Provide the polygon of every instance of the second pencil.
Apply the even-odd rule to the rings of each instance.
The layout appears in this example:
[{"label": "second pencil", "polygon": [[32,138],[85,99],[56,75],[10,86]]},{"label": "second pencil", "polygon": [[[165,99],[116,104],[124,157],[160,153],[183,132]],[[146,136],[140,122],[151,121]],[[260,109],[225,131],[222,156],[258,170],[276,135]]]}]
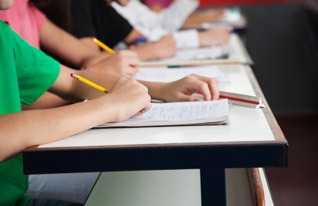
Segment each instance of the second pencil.
[{"label": "second pencil", "polygon": [[87,79],[79,75],[72,73],[71,72],[70,76],[76,79],[77,79],[82,82],[85,83],[90,86],[102,92],[106,93],[110,92],[107,89]]}]

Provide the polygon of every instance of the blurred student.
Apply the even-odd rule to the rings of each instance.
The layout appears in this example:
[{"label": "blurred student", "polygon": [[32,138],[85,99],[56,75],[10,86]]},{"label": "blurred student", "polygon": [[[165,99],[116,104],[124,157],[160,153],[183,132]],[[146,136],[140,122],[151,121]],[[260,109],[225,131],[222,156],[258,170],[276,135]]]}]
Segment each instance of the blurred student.
[{"label": "blurred student", "polygon": [[173,31],[177,29],[193,27],[198,27],[202,25],[200,24],[207,23],[213,23],[218,21],[222,19],[225,12],[225,8],[206,8],[198,10],[200,4],[200,0],[137,0],[143,3],[150,9],[159,15],[164,19],[163,23],[163,27],[167,30]]},{"label": "blurred student", "polygon": [[167,8],[172,4],[173,0],[143,0],[143,3],[146,5],[152,10],[156,12],[159,12],[166,8]]},{"label": "blurred student", "polygon": [[[17,0],[11,9],[6,11],[0,11],[0,19],[6,22],[20,35],[32,45],[37,48],[41,48],[58,59],[78,69],[88,67],[91,69],[105,70],[125,76],[131,76],[137,72],[136,65],[139,65],[139,59],[136,53],[129,51],[123,51],[111,56],[105,52],[93,51],[90,50],[80,41],[55,25],[49,20],[36,8],[26,0]],[[46,93],[34,103],[29,106],[24,106],[25,109],[40,108],[46,108],[64,105],[68,103],[64,101],[60,98],[50,93]]]},{"label": "blurred student", "polygon": [[[178,48],[181,49],[186,48],[190,48],[205,47],[213,45],[222,45],[227,43],[230,35],[231,27],[221,27],[198,32],[197,30],[193,29],[189,29],[180,31],[176,31],[179,27],[175,29],[165,29],[165,23],[170,23],[177,20],[182,19],[182,15],[174,18],[166,19],[164,15],[158,14],[149,9],[146,5],[142,4],[139,0],[113,0],[112,5],[116,10],[120,14],[126,19],[150,41],[156,41],[168,33],[173,32],[174,39]],[[192,6],[185,3],[189,1],[185,1],[183,5],[178,7],[174,3],[175,8],[180,10],[178,14],[183,12],[187,10],[187,6],[191,7]],[[196,1],[190,1],[191,3]]]},{"label": "blurred student", "polygon": [[143,60],[159,59],[173,56],[176,52],[176,46],[172,35],[166,35],[157,41],[136,47],[135,46],[129,47],[134,44],[136,39],[143,36],[140,32],[136,30],[104,0],[98,1],[94,0],[90,1],[85,1],[57,0],[30,0],[33,4],[48,16],[52,21],[65,30],[72,33],[76,36],[92,50],[98,51],[101,49],[91,40],[92,36],[97,38],[108,46],[113,48],[117,45],[122,45],[123,41],[130,49],[135,51],[140,59]]},{"label": "blurred student", "polygon": [[[94,65],[94,66],[126,76],[130,76],[136,73],[136,68],[132,67],[139,64],[139,60],[136,53],[131,51],[126,51],[120,52],[116,55],[110,55],[106,52],[95,51],[90,50],[76,38],[58,27],[48,19],[47,19],[45,15],[35,7],[27,0],[17,0],[11,9],[6,11],[0,11],[0,19],[6,22],[20,35],[33,46],[37,48],[41,48],[50,54],[69,65],[79,69],[85,67]],[[101,61],[105,59],[109,61]],[[97,66],[96,63],[100,63]]]},{"label": "blurred student", "polygon": [[[134,44],[136,39],[143,36],[140,32],[131,26],[127,20],[126,20],[120,15],[104,0],[80,0],[82,1],[71,0],[71,32],[92,48],[99,49],[91,40],[92,36],[96,37],[107,45],[112,48],[119,44],[120,42],[124,42],[127,46]],[[133,47],[141,60],[148,60],[166,58],[175,55],[176,51],[176,46],[172,35],[164,35],[162,38],[155,42],[148,43],[135,47]]]}]

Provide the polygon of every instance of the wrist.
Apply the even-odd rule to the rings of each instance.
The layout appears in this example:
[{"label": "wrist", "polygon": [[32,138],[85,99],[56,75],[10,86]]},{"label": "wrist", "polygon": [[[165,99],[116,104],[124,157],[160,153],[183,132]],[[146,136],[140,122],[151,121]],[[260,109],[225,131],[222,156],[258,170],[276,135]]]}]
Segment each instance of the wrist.
[{"label": "wrist", "polygon": [[199,35],[200,33],[193,29],[188,30],[180,31],[173,33],[173,37],[174,37],[176,43],[176,47],[179,49],[190,48],[196,48],[200,47],[200,39],[201,39]]},{"label": "wrist", "polygon": [[141,83],[148,88],[148,92],[152,99],[165,100],[166,100],[165,95],[166,87],[167,83],[156,82],[152,82],[140,81],[140,83]]},{"label": "wrist", "polygon": [[210,38],[207,34],[206,36],[206,32],[199,32],[198,37],[199,35],[199,43],[200,47],[206,47],[211,46],[212,42],[211,37]]}]

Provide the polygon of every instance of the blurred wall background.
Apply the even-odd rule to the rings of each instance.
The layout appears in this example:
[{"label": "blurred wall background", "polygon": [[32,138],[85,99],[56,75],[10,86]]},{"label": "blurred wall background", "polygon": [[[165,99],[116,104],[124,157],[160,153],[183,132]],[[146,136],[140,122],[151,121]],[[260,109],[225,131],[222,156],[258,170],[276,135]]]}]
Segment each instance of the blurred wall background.
[{"label": "blurred wall background", "polygon": [[299,114],[318,113],[318,52],[317,15],[315,24],[309,13],[309,6],[318,8],[318,0],[311,1],[289,0],[201,0],[202,6],[239,6],[243,15],[247,16],[248,24],[247,29],[242,36],[245,41],[247,49],[255,63],[253,69],[266,98],[275,114],[295,113]]}]

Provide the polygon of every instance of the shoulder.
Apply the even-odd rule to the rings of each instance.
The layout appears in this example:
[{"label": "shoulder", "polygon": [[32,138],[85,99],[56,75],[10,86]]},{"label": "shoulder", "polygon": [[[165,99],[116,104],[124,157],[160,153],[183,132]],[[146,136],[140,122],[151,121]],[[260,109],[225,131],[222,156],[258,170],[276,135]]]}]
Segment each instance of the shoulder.
[{"label": "shoulder", "polygon": [[[1,20],[0,21],[0,36],[1,38],[0,39],[7,39],[10,38],[12,32],[13,35],[14,33],[15,35],[15,33],[7,23]],[[2,36],[4,37],[2,38],[1,36]]]}]

